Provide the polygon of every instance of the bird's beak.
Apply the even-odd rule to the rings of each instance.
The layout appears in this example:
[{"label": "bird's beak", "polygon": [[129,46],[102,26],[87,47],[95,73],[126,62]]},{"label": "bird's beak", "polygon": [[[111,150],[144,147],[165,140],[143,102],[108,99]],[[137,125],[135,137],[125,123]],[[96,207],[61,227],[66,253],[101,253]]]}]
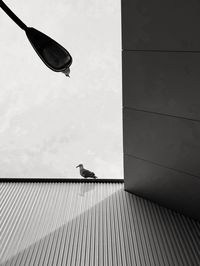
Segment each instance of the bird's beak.
[{"label": "bird's beak", "polygon": [[80,167],[78,166],[80,165],[76,166],[76,168]]}]

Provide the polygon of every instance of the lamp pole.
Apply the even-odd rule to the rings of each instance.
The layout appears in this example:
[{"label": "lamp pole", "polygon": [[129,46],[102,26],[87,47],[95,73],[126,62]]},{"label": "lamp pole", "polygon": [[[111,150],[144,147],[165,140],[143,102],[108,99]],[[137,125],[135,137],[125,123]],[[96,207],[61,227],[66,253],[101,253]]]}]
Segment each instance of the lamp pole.
[{"label": "lamp pole", "polygon": [[9,17],[23,30],[25,31],[27,27],[12,11],[11,10],[2,0],[0,0],[0,6]]},{"label": "lamp pole", "polygon": [[12,11],[2,0],[0,0],[0,6],[3,10],[21,29],[25,31],[26,35],[32,46],[38,55],[45,64],[48,67],[52,70],[58,72],[62,72],[67,76],[69,77],[70,69],[70,67],[72,63],[72,58],[68,51],[62,46],[54,40],[50,38],[50,37],[39,31],[31,27],[27,27]]}]

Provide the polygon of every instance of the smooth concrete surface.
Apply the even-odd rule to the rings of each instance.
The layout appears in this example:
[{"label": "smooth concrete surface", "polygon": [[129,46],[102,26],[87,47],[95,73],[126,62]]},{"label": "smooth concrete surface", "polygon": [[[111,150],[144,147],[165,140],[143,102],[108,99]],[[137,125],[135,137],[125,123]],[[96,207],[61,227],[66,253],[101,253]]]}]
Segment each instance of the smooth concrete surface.
[{"label": "smooth concrete surface", "polygon": [[199,30],[200,20],[200,2],[195,0],[170,0],[166,1],[154,0],[150,1],[146,0],[122,0],[122,48],[130,50],[134,49],[149,50],[166,50],[198,51],[200,46]]},{"label": "smooth concrete surface", "polygon": [[125,176],[128,177],[125,182],[125,189],[135,194],[151,200],[160,204],[167,207],[171,207],[175,210],[186,215],[193,217],[198,220],[200,220],[199,204],[200,200],[200,179],[190,175],[167,168],[151,162],[139,159],[135,157],[131,156],[125,154],[124,166],[125,170]]},{"label": "smooth concrete surface", "polygon": [[196,120],[200,120],[200,71],[200,54],[192,53],[168,53],[154,52],[148,51],[150,52],[127,52],[123,53],[123,71],[124,75],[123,78],[124,82],[123,99],[123,103],[125,107],[132,107],[137,109],[183,117]]},{"label": "smooth concrete surface", "polygon": [[140,158],[160,164],[166,167],[168,167],[197,176],[200,180],[200,123],[195,121],[160,115],[128,109],[125,108],[123,116],[124,130],[123,134],[124,136],[124,153],[136,156]]},{"label": "smooth concrete surface", "polygon": [[[145,0],[122,0],[122,56],[123,106],[124,173],[125,185],[126,190],[137,195],[145,196],[152,200],[171,208],[196,218],[200,218],[197,214],[199,212],[200,200],[198,196],[200,175],[200,37],[198,33],[200,22],[200,1],[190,0],[183,1],[177,0],[162,1],[156,0],[149,1]],[[135,160],[126,157],[137,158],[137,165]]]}]

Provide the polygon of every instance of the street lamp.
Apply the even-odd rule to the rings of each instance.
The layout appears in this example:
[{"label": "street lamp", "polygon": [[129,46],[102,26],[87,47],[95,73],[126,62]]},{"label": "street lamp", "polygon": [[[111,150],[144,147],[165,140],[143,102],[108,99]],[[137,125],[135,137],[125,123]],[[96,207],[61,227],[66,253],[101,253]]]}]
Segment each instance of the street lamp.
[{"label": "street lamp", "polygon": [[43,33],[31,27],[27,27],[10,9],[2,0],[0,0],[0,6],[9,17],[23,30],[24,30],[28,39],[36,52],[41,59],[46,65],[48,67],[52,70],[58,72],[62,72],[67,76],[69,77],[70,69],[70,67],[72,63],[72,58],[68,51],[58,43]]}]

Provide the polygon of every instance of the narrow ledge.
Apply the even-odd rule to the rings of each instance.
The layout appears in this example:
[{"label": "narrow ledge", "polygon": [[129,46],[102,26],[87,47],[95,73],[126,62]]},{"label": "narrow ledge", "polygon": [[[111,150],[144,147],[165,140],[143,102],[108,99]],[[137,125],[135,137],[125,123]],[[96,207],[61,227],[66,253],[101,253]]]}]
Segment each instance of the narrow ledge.
[{"label": "narrow ledge", "polygon": [[124,179],[104,179],[106,178],[93,179],[87,178],[89,179],[79,178],[50,178],[41,177],[37,178],[0,178],[0,183],[124,183]]}]

